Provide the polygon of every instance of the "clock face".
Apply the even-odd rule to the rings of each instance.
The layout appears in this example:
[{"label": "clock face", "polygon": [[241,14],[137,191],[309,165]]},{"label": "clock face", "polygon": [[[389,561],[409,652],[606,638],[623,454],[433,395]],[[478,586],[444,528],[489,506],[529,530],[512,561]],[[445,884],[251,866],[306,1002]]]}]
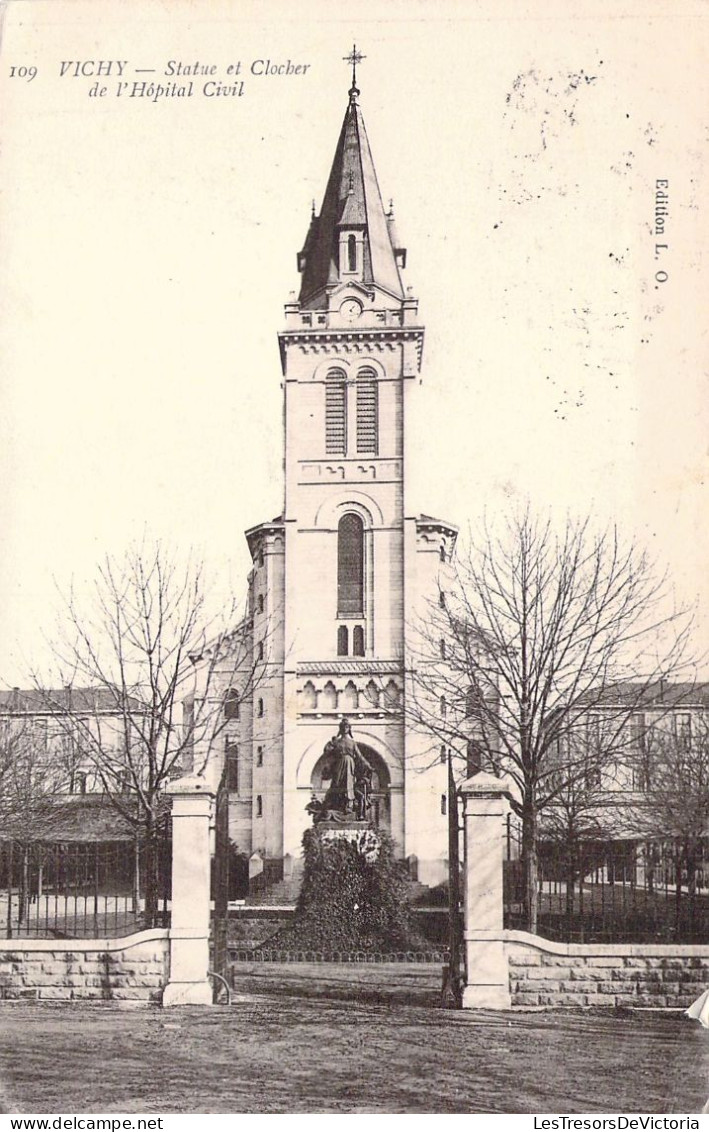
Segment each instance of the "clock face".
[{"label": "clock face", "polygon": [[362,312],[362,304],[356,299],[352,298],[348,298],[340,305],[340,314],[347,322],[352,322],[359,318]]}]

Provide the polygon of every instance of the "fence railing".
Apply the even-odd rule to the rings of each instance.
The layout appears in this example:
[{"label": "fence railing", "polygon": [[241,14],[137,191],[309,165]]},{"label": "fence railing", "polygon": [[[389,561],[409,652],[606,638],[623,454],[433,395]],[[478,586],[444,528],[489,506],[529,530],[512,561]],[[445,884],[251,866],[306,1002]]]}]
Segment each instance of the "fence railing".
[{"label": "fence railing", "polygon": [[171,841],[169,821],[162,821],[150,851],[140,839],[111,842],[52,843],[12,841],[0,842],[0,938],[89,938],[120,937],[147,927],[167,926],[169,922],[171,879]]},{"label": "fence railing", "polygon": [[[706,942],[709,930],[709,842],[689,852],[685,843],[669,841],[623,840],[603,842],[594,840],[570,839],[566,840],[541,840],[538,849],[537,933],[549,939],[570,942]],[[504,873],[505,928],[527,928],[523,912],[525,875],[519,831],[510,824],[507,834]]]}]

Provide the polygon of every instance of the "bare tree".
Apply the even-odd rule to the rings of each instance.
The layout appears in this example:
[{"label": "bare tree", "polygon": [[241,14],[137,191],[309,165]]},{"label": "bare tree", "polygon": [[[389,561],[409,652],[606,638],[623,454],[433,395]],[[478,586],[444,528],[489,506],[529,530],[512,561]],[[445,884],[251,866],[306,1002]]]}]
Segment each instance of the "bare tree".
[{"label": "bare tree", "polygon": [[[62,808],[58,803],[58,796],[67,790],[72,770],[63,743],[48,740],[47,720],[31,711],[37,697],[14,690],[11,694],[11,704],[0,720],[0,838],[10,850],[5,858],[5,868],[9,864],[8,887],[12,887],[14,857],[17,888],[17,918],[20,923],[27,921],[33,892],[31,859],[37,860],[37,847],[55,838],[61,826]],[[12,895],[9,891],[8,922],[12,914]]]},{"label": "bare tree", "polygon": [[67,770],[58,751],[48,749],[46,735],[39,732],[34,719],[20,712],[13,712],[5,715],[0,721],[0,829],[3,839],[23,841],[29,836],[37,840],[50,836],[57,814],[56,795],[67,787]]},{"label": "bare tree", "polygon": [[668,702],[673,710],[655,711],[644,728],[632,761],[635,779],[643,788],[642,799],[634,806],[634,825],[644,836],[656,844],[658,858],[673,863],[679,904],[682,889],[687,888],[690,936],[695,934],[699,888],[708,886],[702,872],[706,866],[709,828],[709,719],[707,715],[707,685],[699,685],[691,697],[686,692],[668,696]]},{"label": "bare tree", "polygon": [[534,932],[537,918],[539,815],[606,761],[617,757],[628,743],[628,722],[648,687],[676,673],[687,660],[692,615],[672,605],[666,577],[658,574],[648,556],[632,544],[625,544],[614,528],[594,533],[590,520],[568,521],[558,533],[550,519],[538,519],[529,508],[493,526],[486,522],[466,553],[459,554],[447,584],[441,575],[441,593],[413,637],[412,713],[431,733],[476,764],[512,778],[515,788],[512,806],[521,819],[525,923]]},{"label": "bare tree", "polygon": [[[34,674],[46,704],[115,808],[135,831],[143,853],[146,925],[155,921],[158,897],[158,830],[167,782],[187,770],[204,771],[225,723],[224,688],[246,699],[261,679],[267,660],[254,656],[249,616],[238,621],[234,604],[213,616],[202,566],[192,561],[180,564],[174,554],[159,544],[132,547],[121,560],[108,556],[100,563],[89,595],[79,598],[73,588],[62,599],[60,630],[51,645],[54,667],[51,681]],[[71,688],[86,685],[81,696],[53,694],[52,687]]]}]

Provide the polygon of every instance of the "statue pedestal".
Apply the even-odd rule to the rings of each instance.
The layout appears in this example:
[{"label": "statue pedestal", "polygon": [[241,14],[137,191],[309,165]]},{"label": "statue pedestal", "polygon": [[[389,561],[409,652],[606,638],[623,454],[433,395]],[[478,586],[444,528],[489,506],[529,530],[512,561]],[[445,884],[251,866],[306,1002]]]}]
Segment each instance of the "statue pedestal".
[{"label": "statue pedestal", "polygon": [[379,854],[380,841],[376,830],[369,821],[347,820],[340,821],[325,821],[317,823],[313,826],[313,831],[323,843],[342,841],[346,841],[354,845],[360,853],[369,860],[375,860]]},{"label": "statue pedestal", "polygon": [[328,820],[316,823],[315,828],[318,830],[333,830],[345,832],[350,831],[356,831],[358,832],[362,830],[373,829],[372,824],[366,820],[347,819],[340,821]]}]

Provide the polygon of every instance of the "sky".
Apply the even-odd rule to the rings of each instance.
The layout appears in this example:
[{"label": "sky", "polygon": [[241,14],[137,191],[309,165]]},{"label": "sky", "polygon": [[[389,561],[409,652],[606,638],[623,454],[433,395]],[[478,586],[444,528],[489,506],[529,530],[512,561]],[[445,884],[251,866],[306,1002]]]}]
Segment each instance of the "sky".
[{"label": "sky", "polygon": [[[30,667],[43,665],[61,591],[83,586],[104,553],[118,554],[145,533],[202,556],[221,593],[243,593],[250,561],[243,532],[282,508],[282,390],[277,340],[314,199],[320,205],[346,104],[351,72],[342,57],[358,44],[360,98],[383,198],[393,198],[399,234],[409,251],[405,281],[417,297],[426,333],[422,377],[408,422],[421,453],[409,483],[409,508],[457,522],[462,530],[525,500],[558,516],[590,514],[600,526],[613,522],[667,565],[680,598],[698,602],[697,646],[705,648],[709,615],[707,492],[708,389],[705,302],[709,10],[703,3],[487,3],[459,2],[260,3],[9,0],[3,10],[1,52],[0,423],[0,684],[24,685]],[[176,64],[217,67],[214,76],[196,76],[193,98],[129,97],[134,82],[175,83]],[[240,62],[241,97],[204,95],[205,81],[232,85]],[[300,74],[254,74],[259,60],[304,67]],[[667,192],[663,235],[655,234],[656,192]],[[89,73],[99,60],[114,61],[109,75],[75,75],[77,62]]]}]

